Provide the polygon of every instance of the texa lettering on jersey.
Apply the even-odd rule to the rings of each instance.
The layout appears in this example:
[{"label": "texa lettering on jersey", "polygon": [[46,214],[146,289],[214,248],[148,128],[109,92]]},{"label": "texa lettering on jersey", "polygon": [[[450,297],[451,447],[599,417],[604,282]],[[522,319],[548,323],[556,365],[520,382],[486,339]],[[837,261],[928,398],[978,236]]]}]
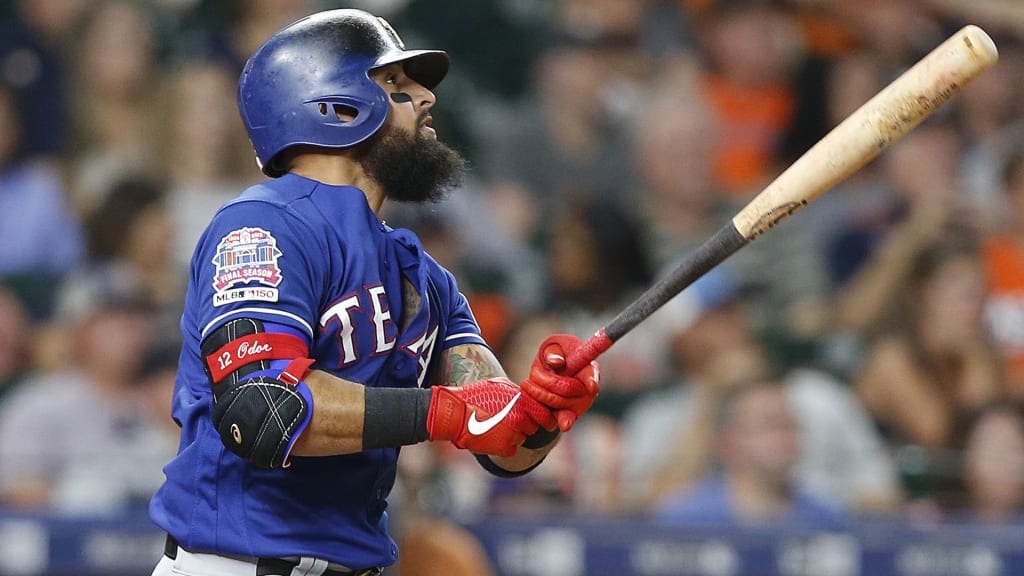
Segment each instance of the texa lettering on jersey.
[{"label": "texa lettering on jersey", "polygon": [[[382,284],[375,284],[344,296],[330,305],[320,317],[319,326],[323,334],[334,334],[338,346],[340,359],[337,368],[342,368],[358,363],[364,355],[378,356],[387,354],[396,347],[398,329],[391,312],[387,292]],[[416,385],[422,387],[433,354],[439,328],[435,325],[407,339],[398,349],[417,361]],[[365,315],[370,325],[363,327],[372,338],[361,337],[357,332],[357,318]],[[424,295],[423,308],[430,309],[432,304],[429,295]]]},{"label": "texa lettering on jersey", "polygon": [[357,350],[354,328],[353,314],[359,312],[369,311],[369,319],[373,327],[373,344],[370,353],[380,355],[388,352],[394,348],[397,329],[392,319],[386,299],[387,295],[383,286],[379,284],[361,289],[358,293],[345,296],[333,304],[321,315],[319,323],[322,329],[327,330],[337,323],[337,336],[341,348],[339,368],[357,362],[363,351]]}]

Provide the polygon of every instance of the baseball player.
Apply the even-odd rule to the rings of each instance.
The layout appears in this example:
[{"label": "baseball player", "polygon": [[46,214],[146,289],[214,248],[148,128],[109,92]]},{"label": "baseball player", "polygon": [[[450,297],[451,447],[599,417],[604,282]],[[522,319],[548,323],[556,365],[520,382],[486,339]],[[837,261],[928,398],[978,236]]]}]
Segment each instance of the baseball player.
[{"label": "baseball player", "polygon": [[599,392],[596,363],[574,375],[560,374],[567,356],[581,341],[569,335],[553,335],[544,341],[525,382],[510,382],[486,343],[452,274],[425,253],[413,232],[389,228],[377,216],[386,200],[423,201],[439,198],[457,182],[464,163],[454,151],[437,141],[430,117],[435,87],[449,71],[449,56],[441,51],[407,50],[388,22],[360,10],[330,10],[301,19],[271,36],[249,59],[239,80],[238,105],[262,171],[270,178],[222,207],[199,240],[193,258],[181,327],[184,337],[173,401],[173,417],[182,429],[178,454],[165,468],[166,480],[150,504],[151,519],[168,533],[166,549],[153,574],[251,576],[380,574],[399,554],[387,531],[386,499],[394,484],[399,447],[425,441],[446,441],[473,453],[485,469],[501,477],[516,477],[534,469]]}]

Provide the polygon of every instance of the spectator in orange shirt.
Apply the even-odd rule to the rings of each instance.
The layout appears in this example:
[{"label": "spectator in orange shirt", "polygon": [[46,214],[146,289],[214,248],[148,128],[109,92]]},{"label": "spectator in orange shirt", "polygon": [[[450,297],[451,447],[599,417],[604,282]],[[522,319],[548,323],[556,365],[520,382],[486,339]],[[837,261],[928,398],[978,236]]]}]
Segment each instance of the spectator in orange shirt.
[{"label": "spectator in orange shirt", "polygon": [[1007,381],[1008,393],[1013,399],[1024,400],[1024,148],[1016,152],[1007,164],[1004,174],[1006,207],[1004,212],[1008,221],[1003,230],[990,236],[984,245],[983,254],[988,276],[989,288],[985,313],[987,323],[1007,366]]},{"label": "spectator in orange shirt", "polygon": [[751,0],[720,0],[714,9],[705,45],[710,68],[705,80],[705,85],[713,112],[721,124],[720,136],[713,164],[718,185],[729,197],[739,201],[749,199],[771,175],[784,137],[794,114],[795,102],[793,79],[797,64],[802,55],[802,36],[796,21],[785,12],[768,3]]}]

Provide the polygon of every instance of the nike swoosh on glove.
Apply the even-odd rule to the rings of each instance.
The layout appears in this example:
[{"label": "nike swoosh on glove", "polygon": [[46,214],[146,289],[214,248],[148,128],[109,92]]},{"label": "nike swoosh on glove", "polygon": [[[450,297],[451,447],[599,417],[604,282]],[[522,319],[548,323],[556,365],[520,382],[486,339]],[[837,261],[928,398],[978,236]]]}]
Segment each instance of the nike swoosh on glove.
[{"label": "nike swoosh on glove", "polygon": [[541,404],[555,412],[559,428],[563,432],[568,431],[582,414],[589,410],[600,391],[600,371],[598,363],[594,361],[575,375],[564,374],[567,355],[584,343],[573,335],[557,334],[548,337],[541,345],[531,367],[529,377],[520,384],[522,391]]},{"label": "nike swoosh on glove", "polygon": [[427,418],[427,428],[430,441],[449,440],[457,447],[477,453],[500,456],[512,456],[528,435],[533,434],[540,426],[552,430],[556,425],[554,416],[551,411],[524,394],[515,384],[506,378],[493,378],[471,383],[461,387],[436,386],[432,388],[432,395]]}]

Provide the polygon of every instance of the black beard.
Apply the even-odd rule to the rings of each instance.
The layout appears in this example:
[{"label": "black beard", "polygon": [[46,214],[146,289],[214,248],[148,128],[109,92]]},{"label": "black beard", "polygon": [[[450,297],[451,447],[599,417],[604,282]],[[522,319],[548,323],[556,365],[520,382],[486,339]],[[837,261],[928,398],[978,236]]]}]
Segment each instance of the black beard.
[{"label": "black beard", "polygon": [[362,146],[362,152],[359,156],[359,161],[368,175],[380,184],[387,198],[396,202],[413,203],[437,202],[444,199],[449,192],[461,184],[466,162],[460,154],[445,144],[419,132],[411,133],[399,127],[386,127],[376,134]]}]

